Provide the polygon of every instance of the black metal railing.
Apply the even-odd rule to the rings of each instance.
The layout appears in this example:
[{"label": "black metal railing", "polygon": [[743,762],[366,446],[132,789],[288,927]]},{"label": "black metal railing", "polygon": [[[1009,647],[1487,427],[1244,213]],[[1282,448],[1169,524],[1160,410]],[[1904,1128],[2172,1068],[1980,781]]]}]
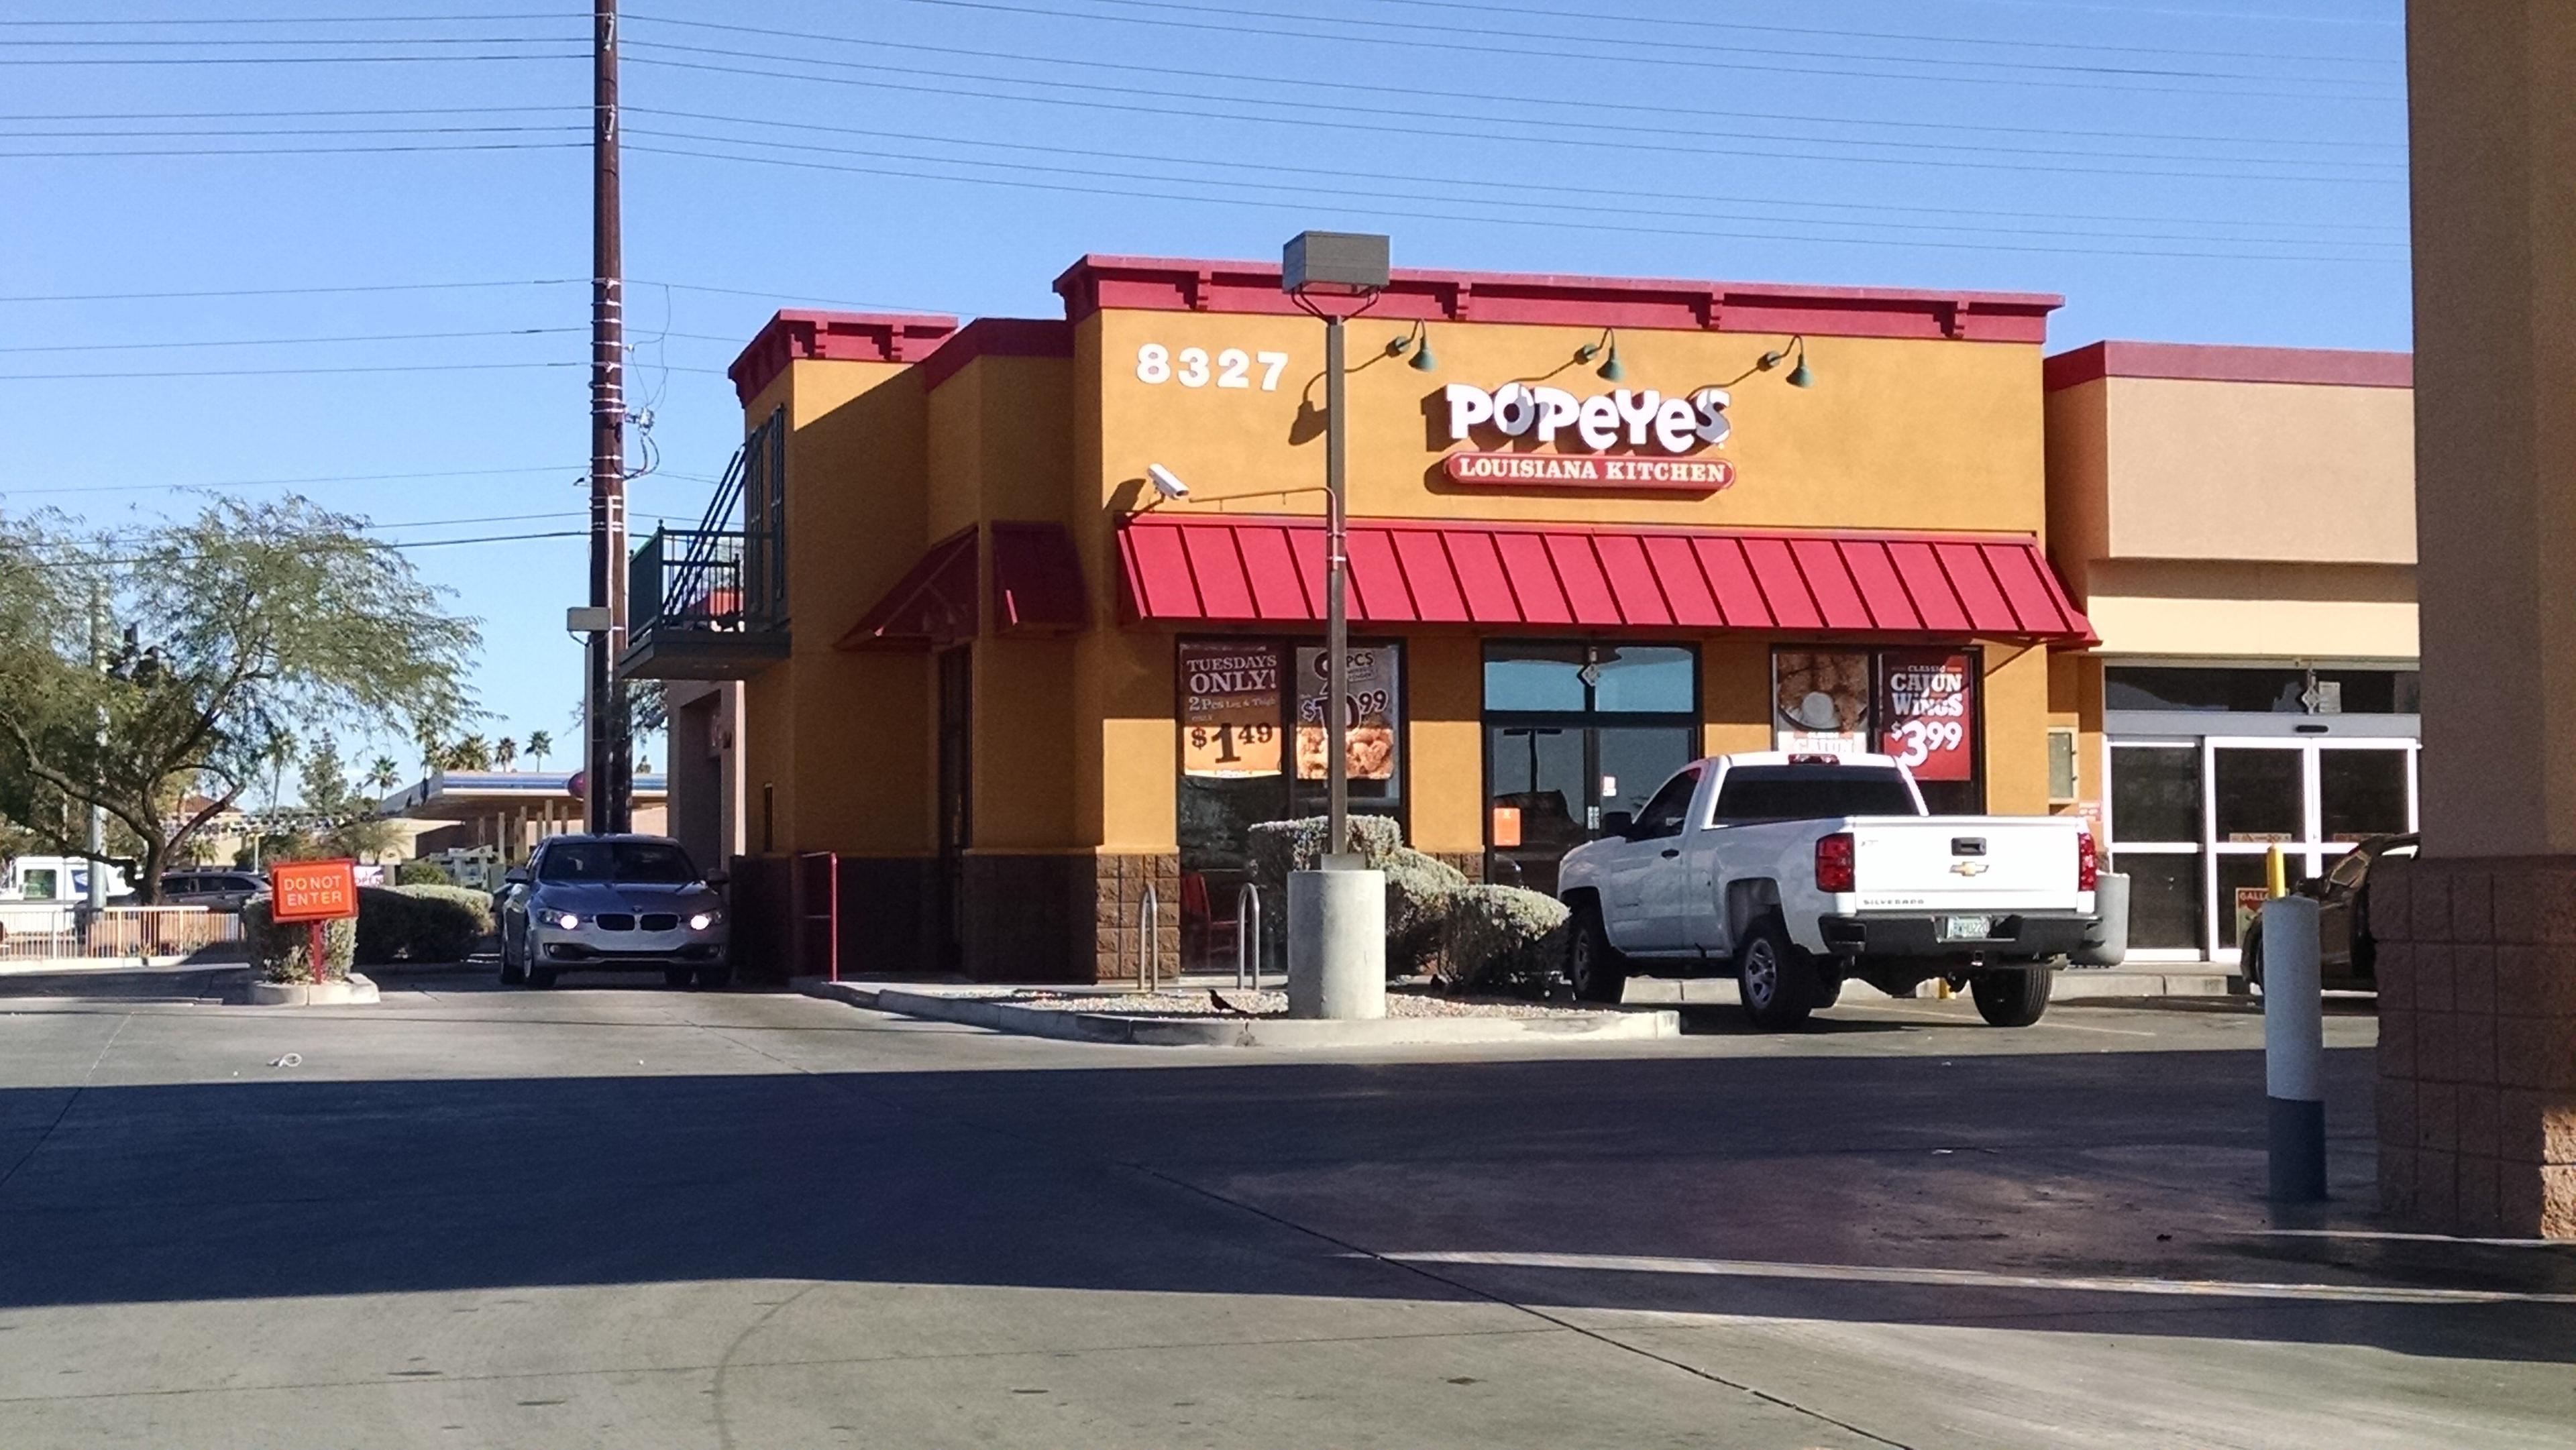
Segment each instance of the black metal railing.
[{"label": "black metal railing", "polygon": [[783,629],[787,622],[784,484],[784,416],[780,412],[752,432],[730,462],[698,528],[656,530],[631,557],[629,584],[630,647],[643,647],[655,637],[684,632],[754,633]]}]

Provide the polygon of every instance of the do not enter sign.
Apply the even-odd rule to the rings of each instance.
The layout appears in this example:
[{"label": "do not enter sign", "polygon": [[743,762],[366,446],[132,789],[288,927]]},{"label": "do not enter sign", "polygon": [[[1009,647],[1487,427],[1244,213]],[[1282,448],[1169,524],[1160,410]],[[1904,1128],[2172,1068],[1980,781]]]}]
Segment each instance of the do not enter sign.
[{"label": "do not enter sign", "polygon": [[281,922],[315,922],[354,917],[358,912],[353,860],[346,859],[279,862],[271,865],[272,919]]}]

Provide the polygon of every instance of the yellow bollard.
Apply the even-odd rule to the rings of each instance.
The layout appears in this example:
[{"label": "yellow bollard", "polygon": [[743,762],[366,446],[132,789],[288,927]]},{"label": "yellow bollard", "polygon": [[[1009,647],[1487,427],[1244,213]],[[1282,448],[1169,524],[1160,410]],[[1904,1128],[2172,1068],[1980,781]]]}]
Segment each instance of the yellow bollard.
[{"label": "yellow bollard", "polygon": [[2277,842],[2268,847],[2266,855],[2267,896],[2276,899],[2289,895],[2285,855],[2282,848]]}]

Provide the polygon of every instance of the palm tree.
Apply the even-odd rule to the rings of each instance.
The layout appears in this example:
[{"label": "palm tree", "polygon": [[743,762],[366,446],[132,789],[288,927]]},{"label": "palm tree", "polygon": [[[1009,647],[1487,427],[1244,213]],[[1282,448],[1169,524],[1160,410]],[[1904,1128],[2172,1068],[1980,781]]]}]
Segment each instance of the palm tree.
[{"label": "palm tree", "polygon": [[380,795],[390,791],[400,782],[401,774],[399,765],[393,757],[381,755],[373,760],[365,777],[366,783],[375,788]]},{"label": "palm tree", "polygon": [[490,744],[478,732],[464,736],[451,748],[452,768],[471,771],[489,770],[492,761]]},{"label": "palm tree", "polygon": [[498,740],[494,747],[494,762],[500,770],[507,771],[513,769],[519,752],[519,745],[513,738],[505,736]]},{"label": "palm tree", "polygon": [[545,758],[551,753],[552,744],[549,732],[542,730],[531,731],[527,738],[524,749],[526,754],[532,759],[538,768],[542,770]]}]

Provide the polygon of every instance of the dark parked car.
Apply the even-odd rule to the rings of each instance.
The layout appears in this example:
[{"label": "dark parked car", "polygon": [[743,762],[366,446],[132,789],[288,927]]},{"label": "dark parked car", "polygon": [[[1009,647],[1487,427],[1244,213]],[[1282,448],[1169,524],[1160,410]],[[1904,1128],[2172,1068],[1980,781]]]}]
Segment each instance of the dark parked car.
[{"label": "dark parked car", "polygon": [[729,930],[719,873],[701,873],[678,842],[662,837],[631,835],[564,835],[545,839],[527,865],[509,872],[497,898],[501,981],[546,989],[565,971],[661,971],[671,986],[723,984],[729,977]]},{"label": "dark parked car", "polygon": [[265,878],[257,873],[234,870],[214,871],[165,872],[160,879],[160,900],[164,905],[201,906],[223,911],[238,911],[250,900],[267,895],[270,889]]},{"label": "dark parked car", "polygon": [[[2375,990],[2375,942],[2370,933],[2367,918],[2369,878],[2379,860],[2412,857],[2418,852],[2419,838],[2412,833],[2368,837],[2336,860],[2325,874],[2299,883],[2292,892],[2319,902],[2321,979],[2324,988],[2336,990]],[[2259,918],[2247,928],[2243,944],[2243,972],[2250,982],[2260,985],[2263,973],[2261,924]]]}]

